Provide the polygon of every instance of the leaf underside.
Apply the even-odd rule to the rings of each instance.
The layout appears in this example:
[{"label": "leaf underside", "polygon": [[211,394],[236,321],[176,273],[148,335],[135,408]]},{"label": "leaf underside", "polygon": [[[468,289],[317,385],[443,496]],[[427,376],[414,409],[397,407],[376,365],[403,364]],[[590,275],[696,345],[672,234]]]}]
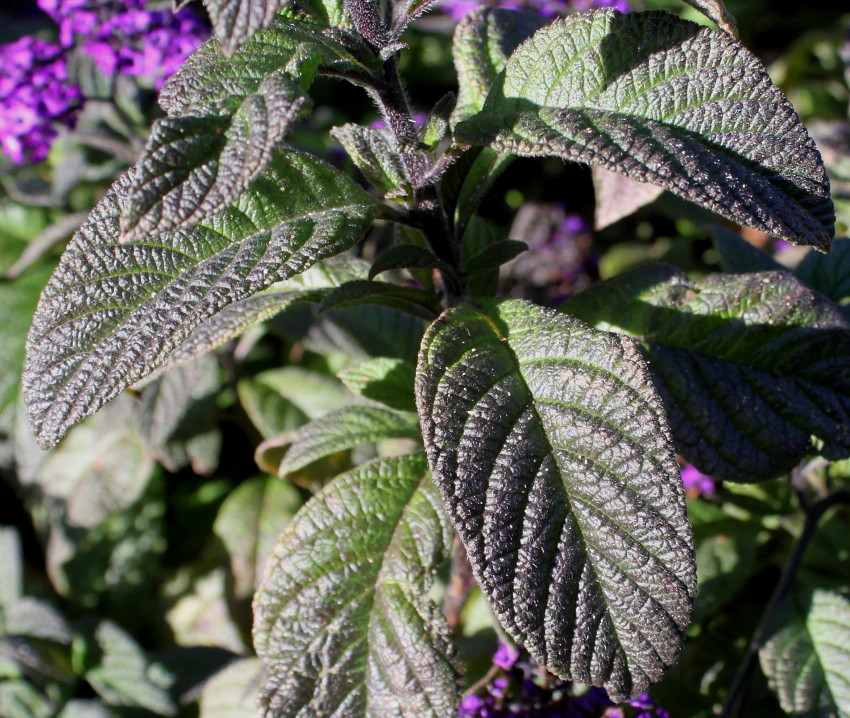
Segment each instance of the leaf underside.
[{"label": "leaf underside", "polygon": [[451,543],[451,530],[441,511],[439,494],[429,479],[424,454],[376,460],[337,478],[302,509],[281,537],[255,601],[255,647],[271,671],[260,701],[266,717],[325,716],[384,718],[444,718],[455,713],[460,699],[452,647],[443,616],[426,595],[432,581],[432,572],[445,562]]},{"label": "leaf underside", "polygon": [[759,654],[762,668],[783,709],[791,716],[850,716],[850,604],[840,595],[824,590],[801,592],[788,598],[775,616],[773,628]]},{"label": "leaf underside", "polygon": [[600,166],[642,182],[654,183],[731,220],[795,242],[828,249],[835,228],[828,180],[818,151],[787,99],[769,78],[759,60],[728,35],[658,12],[620,14],[608,9],[571,15],[541,30],[516,50],[489,92],[482,111],[456,126],[457,138],[520,156],[555,156]]},{"label": "leaf underside", "polygon": [[630,339],[589,329],[581,323],[518,300],[492,300],[479,309],[467,304],[449,310],[425,333],[417,371],[417,401],[430,464],[457,531],[465,545],[477,579],[506,631],[550,671],[569,679],[605,686],[615,701],[642,693],[677,657],[696,589],[692,538],[685,514],[685,499],[661,407],[642,358]]},{"label": "leaf underside", "polygon": [[563,306],[563,310],[599,328],[619,331],[638,337],[666,407],[677,450],[702,471],[719,478],[749,482],[770,479],[792,469],[812,447],[812,435],[825,442],[818,452],[837,459],[850,454],[850,329],[837,307],[805,287],[787,271],[713,276],[696,283],[670,265],[629,272],[578,294]]},{"label": "leaf underside", "polygon": [[229,307],[354,245],[362,236],[379,210],[375,201],[342,174],[315,158],[292,151],[280,151],[267,169],[233,206],[201,225],[135,242],[119,242],[119,213],[130,178],[123,176],[95,209],[70,244],[42,297],[31,330],[23,385],[28,409],[39,442],[46,447],[58,441],[71,425],[164,364],[194,330]]}]

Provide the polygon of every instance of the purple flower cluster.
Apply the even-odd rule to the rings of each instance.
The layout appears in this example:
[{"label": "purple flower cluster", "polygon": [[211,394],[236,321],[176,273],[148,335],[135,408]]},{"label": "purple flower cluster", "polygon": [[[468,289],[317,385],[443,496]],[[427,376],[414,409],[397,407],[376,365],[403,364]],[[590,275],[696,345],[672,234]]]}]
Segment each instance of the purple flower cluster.
[{"label": "purple flower cluster", "polygon": [[37,163],[45,160],[52,142],[58,133],[57,126],[73,126],[76,112],[82,100],[79,88],[68,84],[67,60],[61,47],[27,35],[16,42],[0,46],[0,148],[17,164],[28,162]]},{"label": "purple flower cluster", "polygon": [[567,13],[571,10],[587,10],[597,8],[613,8],[622,12],[628,12],[630,8],[629,0],[444,0],[442,6],[445,12],[451,14],[454,19],[459,21],[469,13],[484,5],[496,6],[507,9],[524,10],[537,13],[545,17],[553,17]]},{"label": "purple flower cluster", "polygon": [[687,464],[682,468],[681,477],[687,494],[692,497],[696,497],[701,495],[714,493],[716,489],[716,484],[714,478],[701,472],[693,465]]},{"label": "purple flower cluster", "polygon": [[100,69],[107,75],[119,74],[151,78],[158,90],[164,82],[206,38],[208,33],[194,13],[187,8],[175,13],[164,11],[151,11],[144,9],[146,0],[38,0],[39,7],[54,19],[59,26],[60,43],[65,47],[80,46],[84,52],[92,57]]},{"label": "purple flower cluster", "polygon": [[590,688],[582,691],[572,683],[557,678],[540,667],[523,651],[500,641],[493,659],[495,676],[488,684],[483,694],[473,693],[464,697],[459,709],[458,718],[669,718],[669,713],[646,694],[619,705],[613,703],[603,688]]}]

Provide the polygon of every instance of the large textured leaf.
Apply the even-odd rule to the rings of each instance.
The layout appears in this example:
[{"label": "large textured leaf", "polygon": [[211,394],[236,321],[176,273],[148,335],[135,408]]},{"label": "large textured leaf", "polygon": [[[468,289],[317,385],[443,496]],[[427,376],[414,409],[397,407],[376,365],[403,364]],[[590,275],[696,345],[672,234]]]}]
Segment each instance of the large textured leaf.
[{"label": "large textured leaf", "polygon": [[760,481],[790,470],[812,447],[812,435],[822,439],[821,453],[838,459],[850,453],[850,331],[838,308],[802,285],[790,273],[780,272],[712,276],[696,284],[672,266],[637,269],[582,292],[563,306],[564,310],[598,327],[627,333],[639,337],[665,404],[678,451],[702,471],[716,477],[739,481]]},{"label": "large textured leaf", "polygon": [[417,371],[417,401],[430,465],[480,584],[506,631],[549,670],[563,677],[606,687],[616,701],[640,693],[676,660],[696,590],[692,534],[685,515],[685,498],[662,409],[643,359],[631,339],[592,330],[578,321],[518,300],[491,300],[480,309],[466,304],[447,311],[425,334]]},{"label": "large textured leaf", "polygon": [[459,93],[454,112],[455,121],[468,117],[481,110],[490,88],[514,51],[521,43],[547,24],[548,20],[537,13],[521,12],[490,7],[484,7],[465,16],[456,29],[453,40],[453,56],[458,75]]},{"label": "large textured leaf", "polygon": [[605,167],[639,181],[654,183],[732,220],[798,243],[828,248],[833,233],[834,215],[826,174],[819,153],[786,98],[770,80],[759,61],[727,35],[659,12],[621,14],[608,10],[574,14],[545,28],[517,49],[494,84],[480,113],[456,125],[457,138],[521,156],[555,156]]},{"label": "large textured leaf", "polygon": [[784,710],[793,716],[850,716],[850,603],[840,595],[822,590],[791,595],[774,618],[771,634],[760,652],[761,665]]},{"label": "large textured leaf", "polygon": [[231,54],[238,46],[248,40],[264,27],[270,24],[278,11],[288,0],[203,0],[212,21],[213,27],[227,54]]},{"label": "large textured leaf", "polygon": [[150,234],[192,224],[217,212],[235,200],[266,165],[304,103],[305,94],[321,65],[363,68],[355,57],[341,44],[317,28],[298,23],[277,22],[228,59],[216,41],[210,41],[190,57],[186,64],[164,85],[159,101],[169,115],[155,122],[143,156],[137,166],[127,198],[123,201],[122,230],[126,239],[140,239]]},{"label": "large textured leaf", "polygon": [[292,151],[279,151],[271,165],[233,207],[197,227],[130,243],[118,241],[120,204],[129,180],[123,177],[95,209],[74,238],[41,298],[30,335],[24,384],[28,408],[39,441],[46,447],[56,442],[72,424],[163,364],[194,329],[227,307],[354,245],[380,210],[376,202],[343,175],[315,158]]},{"label": "large textured leaf", "polygon": [[446,561],[452,533],[441,512],[439,496],[428,475],[425,457],[420,454],[375,461],[337,478],[304,507],[282,536],[255,601],[255,647],[271,671],[262,700],[266,716],[338,716],[342,718],[445,718],[456,713],[459,694],[451,646],[444,618],[427,597],[433,572]]}]

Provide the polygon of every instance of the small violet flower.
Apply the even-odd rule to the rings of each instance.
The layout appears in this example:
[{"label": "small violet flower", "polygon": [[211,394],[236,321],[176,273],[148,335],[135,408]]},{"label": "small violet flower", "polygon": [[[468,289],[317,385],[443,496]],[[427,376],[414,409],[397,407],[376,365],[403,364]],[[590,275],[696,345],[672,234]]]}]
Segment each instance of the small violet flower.
[{"label": "small violet flower", "polygon": [[58,126],[73,127],[82,98],[79,88],[68,83],[67,60],[61,47],[30,36],[26,36],[15,42],[0,46],[0,66],[2,70],[0,77],[0,147],[17,165],[26,162],[38,163],[46,159],[52,142],[58,134]]},{"label": "small violet flower", "polygon": [[704,494],[712,494],[716,489],[716,484],[714,478],[701,472],[693,465],[687,464],[682,468],[681,475],[682,481],[688,495],[694,497]]},{"label": "small violet flower", "polygon": [[504,642],[499,639],[498,647],[493,659],[493,664],[505,670],[510,670],[519,658],[520,653],[519,649]]}]

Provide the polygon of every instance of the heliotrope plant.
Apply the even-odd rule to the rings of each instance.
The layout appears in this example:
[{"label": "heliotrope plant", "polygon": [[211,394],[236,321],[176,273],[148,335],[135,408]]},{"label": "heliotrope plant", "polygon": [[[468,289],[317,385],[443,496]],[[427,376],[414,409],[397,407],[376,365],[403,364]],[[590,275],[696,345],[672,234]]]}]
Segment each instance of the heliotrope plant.
[{"label": "heliotrope plant", "polygon": [[[785,474],[812,452],[837,459],[850,454],[850,332],[840,309],[782,270],[693,279],[668,266],[643,267],[588,288],[556,309],[494,295],[499,266],[526,249],[522,242],[491,237],[477,213],[479,202],[514,157],[559,157],[656,185],[733,221],[798,244],[830,249],[834,218],[824,164],[798,117],[757,59],[736,41],[731,20],[719,1],[693,0],[721,29],[712,30],[661,12],[627,13],[599,7],[551,21],[538,14],[487,6],[465,16],[453,38],[459,92],[437,102],[423,128],[416,127],[398,67],[405,29],[431,2],[205,0],[218,38],[203,45],[162,88],[160,103],[166,114],[153,125],[142,159],[116,182],[75,236],[42,296],[29,337],[24,389],[33,429],[45,448],[129,386],[218,346],[250,326],[303,301],[325,310],[364,303],[382,304],[425,321],[415,368],[396,355],[369,360],[341,377],[363,399],[295,431],[279,461],[279,474],[292,475],[340,451],[386,439],[405,439],[418,450],[365,462],[327,482],[284,530],[256,597],[254,643],[269,672],[260,701],[268,716],[452,716],[461,706],[461,682],[450,623],[431,598],[435,574],[454,553],[453,570],[461,575],[466,559],[504,631],[544,669],[565,681],[605,688],[612,701],[637,701],[678,657],[696,594],[694,545],[676,451],[700,471],[726,481],[758,482]],[[320,75],[355,84],[375,100],[384,128],[347,124],[332,130],[372,190],[315,157],[285,144],[288,129],[309,110],[309,87]],[[369,264],[348,254],[376,222],[394,225],[396,241]],[[847,697],[820,662],[814,701],[846,706]],[[792,675],[795,652],[774,661],[777,683]],[[377,279],[396,270],[409,270],[417,285]]]}]

